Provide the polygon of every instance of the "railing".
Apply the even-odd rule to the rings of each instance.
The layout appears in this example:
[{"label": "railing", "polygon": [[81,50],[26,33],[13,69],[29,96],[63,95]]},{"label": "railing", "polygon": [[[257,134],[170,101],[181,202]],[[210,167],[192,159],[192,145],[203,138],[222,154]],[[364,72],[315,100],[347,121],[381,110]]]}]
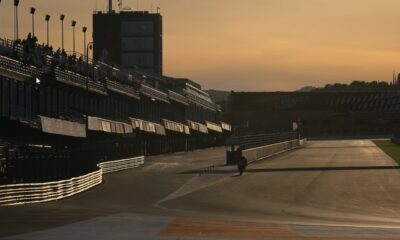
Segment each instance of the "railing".
[{"label": "railing", "polygon": [[[79,74],[74,73],[67,70],[62,70],[57,67],[55,70],[56,77],[57,81],[67,84],[86,89],[86,81],[88,80],[86,77]],[[90,91],[105,95],[107,94],[104,84],[100,82],[96,82],[92,80],[94,79],[89,78],[88,85]]]},{"label": "railing", "polygon": [[107,95],[106,87],[105,86],[102,82],[94,81],[89,81],[89,89],[90,91],[98,93],[103,95]]},{"label": "railing", "polygon": [[86,88],[86,78],[82,76],[80,78],[80,76],[73,73],[69,73],[68,71],[60,69],[58,67],[55,69],[55,73],[57,81],[63,82],[63,83],[72,85],[83,88]]},{"label": "railing", "polygon": [[216,105],[214,103],[206,101],[206,100],[198,96],[197,96],[189,91],[185,90],[184,91],[186,96],[189,101],[204,108],[215,112],[217,109]]},{"label": "railing", "polygon": [[102,169],[104,175],[105,174],[125,170],[138,167],[144,164],[144,156],[139,157],[120,160],[115,161],[105,162],[98,164],[98,167]]},{"label": "railing", "polygon": [[259,160],[291,150],[300,147],[300,140],[296,139],[297,140],[294,140],[263,146],[249,149],[242,151],[242,155],[246,158],[248,162],[251,162]]},{"label": "railing", "polygon": [[61,181],[42,183],[20,184],[4,185],[0,185],[0,205],[13,205],[31,203],[35,203],[53,201],[72,196],[96,186],[102,183],[102,169],[86,175]]},{"label": "railing", "polygon": [[264,134],[255,135],[237,136],[233,136],[226,141],[226,145],[236,146],[240,146],[242,150],[262,146],[283,142],[296,139],[298,136],[296,132],[288,132],[284,133],[280,133]]},{"label": "railing", "polygon": [[165,93],[148,86],[142,84],[140,90],[140,92],[144,95],[166,103],[170,103],[168,97],[169,96]]},{"label": "railing", "polygon": [[133,88],[129,86],[116,82],[108,80],[107,81],[107,89],[114,92],[130,97],[137,99],[140,99],[139,93]]},{"label": "railing", "polygon": [[306,145],[306,139],[299,139],[297,132],[288,132],[286,133],[260,134],[258,135],[236,136],[229,138],[226,142],[226,146],[228,147],[227,154],[227,164],[236,164],[238,159],[242,156],[246,158],[248,162],[259,160],[265,158],[287,151]]},{"label": "railing", "polygon": [[168,95],[169,99],[173,100],[173,101],[183,104],[183,105],[187,106],[189,105],[188,101],[186,97],[182,95],[177,93],[170,90],[168,90]]},{"label": "railing", "polygon": [[101,184],[103,179],[102,176],[106,174],[138,167],[144,164],[144,156],[141,157],[105,162],[98,164],[99,170],[79,177],[76,177],[66,180],[42,183],[11,184],[9,185],[0,185],[0,205],[14,205],[32,203],[36,203],[52,201],[70,197]]},{"label": "railing", "polygon": [[6,57],[0,55],[0,68],[3,68],[9,71],[11,71],[15,73],[16,74],[22,74],[27,76],[25,77],[29,77],[41,75],[41,71],[39,70],[35,67],[23,64],[22,62]]}]

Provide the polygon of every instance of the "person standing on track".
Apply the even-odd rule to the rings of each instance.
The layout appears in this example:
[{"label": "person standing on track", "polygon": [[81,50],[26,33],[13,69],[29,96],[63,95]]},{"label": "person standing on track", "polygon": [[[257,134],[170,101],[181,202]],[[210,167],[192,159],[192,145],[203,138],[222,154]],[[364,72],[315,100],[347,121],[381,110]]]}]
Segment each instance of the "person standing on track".
[{"label": "person standing on track", "polygon": [[246,168],[248,164],[247,159],[243,156],[241,154],[237,162],[237,165],[240,176],[242,176],[242,175]]}]

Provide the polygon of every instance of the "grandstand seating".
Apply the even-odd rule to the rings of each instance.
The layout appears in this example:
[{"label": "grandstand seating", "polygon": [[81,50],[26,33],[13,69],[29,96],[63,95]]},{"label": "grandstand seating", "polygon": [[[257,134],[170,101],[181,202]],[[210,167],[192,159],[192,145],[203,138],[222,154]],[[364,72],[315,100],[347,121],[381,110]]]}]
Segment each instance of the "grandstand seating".
[{"label": "grandstand seating", "polygon": [[208,94],[201,90],[201,86],[189,80],[182,81],[139,71],[128,71],[116,65],[92,60],[80,55],[69,55],[61,50],[53,51],[50,46],[37,45],[34,39],[30,38],[20,41],[0,40],[0,138],[9,138],[15,141],[14,147],[0,148],[0,178],[9,183],[49,181],[78,176],[91,172],[98,163],[137,156],[167,153],[221,145],[233,129],[226,122],[223,127],[218,118],[218,106],[212,102]]}]

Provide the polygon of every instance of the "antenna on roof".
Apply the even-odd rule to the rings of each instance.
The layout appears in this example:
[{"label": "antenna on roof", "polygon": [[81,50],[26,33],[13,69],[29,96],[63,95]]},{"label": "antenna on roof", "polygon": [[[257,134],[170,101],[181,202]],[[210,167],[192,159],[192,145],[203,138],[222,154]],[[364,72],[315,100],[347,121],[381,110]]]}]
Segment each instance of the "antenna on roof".
[{"label": "antenna on roof", "polygon": [[113,9],[112,3],[113,5],[112,0],[109,0],[109,4],[108,11],[110,13],[113,11],[112,7]]},{"label": "antenna on roof", "polygon": [[118,5],[120,13],[122,9],[122,0],[118,0]]}]

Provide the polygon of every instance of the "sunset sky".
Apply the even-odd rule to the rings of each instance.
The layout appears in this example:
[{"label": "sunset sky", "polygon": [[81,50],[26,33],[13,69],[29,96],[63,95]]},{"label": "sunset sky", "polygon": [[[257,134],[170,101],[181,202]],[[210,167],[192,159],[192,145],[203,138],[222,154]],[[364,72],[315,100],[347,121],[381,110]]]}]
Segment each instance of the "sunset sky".
[{"label": "sunset sky", "polygon": [[[152,0],[124,0],[124,5],[143,10],[155,9],[160,6],[164,21],[164,74],[176,77],[187,77],[202,84],[205,89],[265,91],[276,91],[295,90],[307,85],[318,86],[336,82],[346,83],[355,80],[374,80],[391,81],[393,70],[400,71],[400,0]],[[97,4],[97,10],[102,10],[107,1],[99,0],[22,0],[19,10],[20,18],[20,35],[25,36],[31,29],[30,6],[36,7],[36,33],[41,41],[45,41],[45,27],[44,14],[51,14],[51,41],[55,47],[61,46],[61,30],[59,18],[60,13],[66,14],[65,29],[67,50],[72,50],[72,29],[69,22],[73,19],[78,21],[77,49],[82,52],[83,42],[82,25],[87,25],[92,32],[91,15]],[[13,15],[12,0],[3,0],[0,4],[0,31],[1,37],[13,38]]]}]

